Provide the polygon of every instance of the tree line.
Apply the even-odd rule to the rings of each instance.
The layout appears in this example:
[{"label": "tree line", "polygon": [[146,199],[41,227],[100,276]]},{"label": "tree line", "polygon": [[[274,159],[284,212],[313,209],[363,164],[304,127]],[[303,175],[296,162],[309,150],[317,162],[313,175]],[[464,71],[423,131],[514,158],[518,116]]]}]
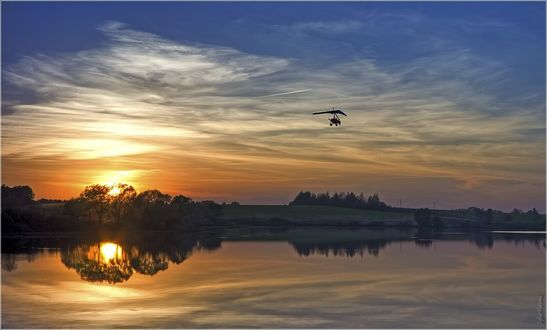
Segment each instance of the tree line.
[{"label": "tree line", "polygon": [[125,227],[158,230],[164,230],[194,227],[203,224],[215,224],[222,214],[222,206],[212,201],[194,201],[189,197],[181,195],[171,196],[154,189],[138,193],[132,186],[125,184],[107,185],[95,184],[86,187],[78,197],[70,199],[59,205],[41,206],[34,199],[34,194],[31,188],[27,186],[20,186],[10,187],[2,185],[2,232],[67,230],[77,230],[84,227],[97,227],[108,226]]},{"label": "tree line", "polygon": [[384,210],[389,209],[392,207],[380,200],[379,195],[376,193],[367,197],[366,198],[362,192],[358,195],[352,192],[345,192],[339,193],[335,192],[332,196],[329,192],[316,194],[308,191],[301,191],[288,205],[314,205],[331,206],[353,208],[376,210]]}]

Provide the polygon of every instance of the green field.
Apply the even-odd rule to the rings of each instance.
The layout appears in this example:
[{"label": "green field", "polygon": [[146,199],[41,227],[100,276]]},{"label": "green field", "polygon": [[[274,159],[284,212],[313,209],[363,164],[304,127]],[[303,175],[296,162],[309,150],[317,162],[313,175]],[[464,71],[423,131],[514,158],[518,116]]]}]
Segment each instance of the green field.
[{"label": "green field", "polygon": [[413,212],[378,211],[326,206],[298,206],[276,205],[225,205],[223,208],[223,219],[228,220],[234,223],[242,222],[248,223],[264,224],[269,221],[284,220],[291,222],[292,224],[311,225],[365,225],[380,221],[387,225],[394,225],[404,223],[411,223],[413,218]]},{"label": "green field", "polygon": [[[379,211],[337,207],[325,206],[311,206],[263,205],[223,205],[223,220],[236,225],[266,225],[270,224],[305,225],[352,225],[356,226],[377,225],[393,226],[402,225],[414,225],[414,209],[398,209],[386,211]],[[524,214],[511,214],[498,212],[493,214],[492,225],[497,229],[516,229],[545,230],[545,215],[531,216]],[[456,226],[473,224],[479,221],[473,213],[466,210],[432,210],[432,216],[437,216],[441,218],[446,226]]]},{"label": "green field", "polygon": [[[415,209],[395,209],[384,211],[368,210],[328,206],[316,206],[300,205],[296,206],[280,205],[223,205],[223,212],[222,219],[225,223],[237,226],[262,225],[309,225],[323,226],[327,225],[342,226],[389,226],[414,225],[414,215]],[[513,214],[496,211],[492,216],[492,225],[494,230],[545,230],[545,214],[533,216],[525,213]],[[432,216],[440,217],[447,227],[459,227],[463,225],[473,225],[480,221],[477,216],[468,210],[432,210]],[[61,212],[63,203],[40,204],[44,213],[49,215]]]},{"label": "green field", "polygon": [[[541,214],[536,216],[531,216],[525,213],[515,214],[510,213],[494,212],[492,218],[492,225],[496,227],[501,227],[509,229],[513,228],[536,228],[545,230],[545,214]],[[466,222],[471,222],[476,221],[472,213],[466,210],[434,210],[431,215],[441,217],[444,221],[449,223]]]}]

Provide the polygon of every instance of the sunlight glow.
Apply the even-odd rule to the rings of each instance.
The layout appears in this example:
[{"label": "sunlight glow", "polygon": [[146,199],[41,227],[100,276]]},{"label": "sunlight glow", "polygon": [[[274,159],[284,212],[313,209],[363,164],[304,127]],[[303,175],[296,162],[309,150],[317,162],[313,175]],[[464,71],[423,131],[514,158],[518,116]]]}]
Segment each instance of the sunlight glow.
[{"label": "sunlight glow", "polygon": [[57,145],[61,150],[65,150],[68,157],[72,159],[94,159],[106,157],[118,157],[122,156],[140,154],[159,150],[161,147],[145,143],[138,143],[128,140],[123,140],[118,137],[114,137],[107,139],[87,137],[89,138],[59,139],[51,139],[49,142]]},{"label": "sunlight glow", "polygon": [[107,243],[101,244],[100,250],[101,254],[101,256],[104,262],[109,262],[112,260],[116,259],[121,259],[122,257],[122,249],[119,245],[114,243],[109,242]]},{"label": "sunlight glow", "polygon": [[110,192],[111,195],[117,195],[120,191],[115,186],[121,183],[125,183],[134,186],[135,182],[138,177],[140,170],[114,170],[112,171],[106,171],[101,174],[93,178],[93,183],[98,183],[107,185],[113,187]]},{"label": "sunlight glow", "polygon": [[110,190],[108,194],[112,196],[116,196],[121,192],[120,188],[116,185],[112,185]]}]

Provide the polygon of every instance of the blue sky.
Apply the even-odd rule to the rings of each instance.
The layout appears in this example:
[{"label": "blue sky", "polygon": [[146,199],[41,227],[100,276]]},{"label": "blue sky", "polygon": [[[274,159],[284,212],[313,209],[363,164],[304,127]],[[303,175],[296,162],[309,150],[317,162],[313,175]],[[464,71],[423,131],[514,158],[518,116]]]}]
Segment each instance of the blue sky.
[{"label": "blue sky", "polygon": [[[125,178],[137,185],[219,199],[234,197],[245,202],[270,203],[288,201],[299,189],[376,192],[395,204],[402,197],[414,206],[426,206],[439,195],[447,207],[482,206],[508,209],[514,207],[544,209],[545,150],[545,3],[538,3],[126,3],[10,3],[2,3],[3,149],[4,180],[15,183],[32,183],[41,192],[60,191],[59,182],[75,182],[71,195],[85,182],[81,177],[104,178],[95,172],[133,173]],[[340,130],[329,130],[320,119],[308,116],[310,112],[337,105],[351,113]],[[78,170],[55,180],[44,180],[47,170],[38,171],[45,158]],[[151,127],[163,132],[141,141],[128,132]],[[185,179],[171,184],[160,173],[178,173]],[[167,168],[150,161],[150,154],[169,161]],[[27,129],[44,133],[22,137],[20,122]],[[105,145],[117,146],[110,154],[95,149]],[[62,135],[52,128],[62,122],[68,127]],[[123,108],[145,92],[152,96]],[[324,149],[332,139],[346,143]],[[229,190],[227,182],[235,183],[242,191]],[[105,131],[105,123],[120,125]],[[189,167],[196,169],[191,175],[185,172]]]},{"label": "blue sky", "polygon": [[[545,53],[545,5],[537,2],[517,3],[504,2],[496,3],[273,3],[117,3],[3,3],[3,45],[2,62],[4,66],[16,62],[23,56],[37,53],[54,54],[98,47],[108,40],[96,28],[108,21],[124,22],[133,29],[145,31],[173,40],[224,46],[255,54],[302,59],[312,68],[362,57],[372,58],[380,64],[393,65],[439,53],[457,52],[465,49],[494,63],[510,66],[512,71],[504,85],[513,92],[517,88],[527,92],[531,88],[544,91]],[[503,88],[498,88],[500,98],[506,96]]]}]

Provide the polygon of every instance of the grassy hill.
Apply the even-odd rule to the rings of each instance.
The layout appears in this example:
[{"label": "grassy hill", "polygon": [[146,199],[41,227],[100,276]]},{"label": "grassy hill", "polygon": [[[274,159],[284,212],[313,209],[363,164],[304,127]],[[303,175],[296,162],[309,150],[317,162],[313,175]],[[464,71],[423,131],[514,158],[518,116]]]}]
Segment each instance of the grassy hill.
[{"label": "grassy hill", "polygon": [[[308,206],[300,205],[296,206],[280,205],[223,205],[223,220],[236,225],[322,225],[387,226],[414,225],[414,215],[415,209],[394,209],[386,211],[365,210],[361,209],[326,206]],[[493,229],[504,230],[545,230],[545,215],[532,216],[525,214],[512,214],[499,212],[493,214],[492,221]],[[432,210],[432,216],[437,216],[441,218],[446,226],[453,227],[467,226],[476,224],[479,220],[476,215],[468,210]]]},{"label": "grassy hill", "polygon": [[285,221],[292,224],[307,225],[368,225],[380,222],[380,221],[387,225],[396,225],[404,223],[411,224],[413,217],[413,212],[383,211],[365,210],[359,209],[324,206],[299,206],[277,205],[225,205],[223,208],[223,220],[229,221],[235,224],[239,223],[244,224],[267,224],[270,222],[280,222]]},{"label": "grassy hill", "polygon": [[[340,226],[398,226],[415,225],[414,218],[415,209],[400,209],[396,208],[385,211],[367,210],[362,209],[327,206],[309,205],[223,205],[223,213],[222,218],[223,222],[237,226],[259,225],[263,226],[274,225],[288,225],[323,226],[327,225]],[[525,213],[504,213],[497,211],[492,214],[492,229],[499,230],[545,230],[545,214],[532,215]],[[460,210],[431,210],[433,217],[441,217],[446,227],[456,227],[475,226],[480,220],[477,215],[467,209]],[[46,204],[39,204],[44,214],[49,215],[61,212],[63,203],[50,203]]]}]

